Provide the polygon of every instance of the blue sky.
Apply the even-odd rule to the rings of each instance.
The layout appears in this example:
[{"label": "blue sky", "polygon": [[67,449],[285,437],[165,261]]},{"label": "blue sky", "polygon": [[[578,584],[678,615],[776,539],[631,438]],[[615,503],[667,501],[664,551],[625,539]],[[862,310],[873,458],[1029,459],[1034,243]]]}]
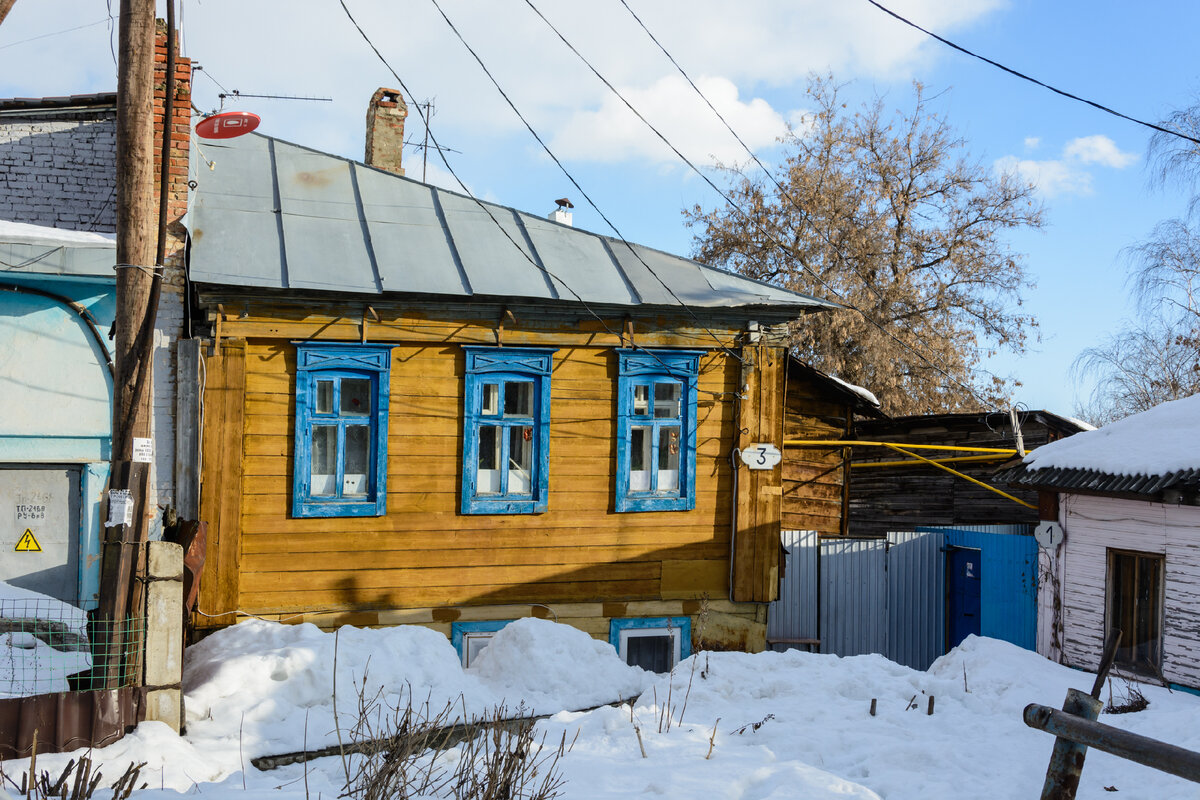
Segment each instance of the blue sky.
[{"label": "blue sky", "polygon": [[[718,0],[626,0],[765,161],[780,157],[773,138],[804,109],[807,74],[831,71],[855,100],[882,94],[890,105],[908,106],[914,79],[938,96],[935,106],[966,139],[968,152],[985,164],[1014,167],[1037,182],[1047,208],[1047,227],[1011,237],[1037,284],[1026,305],[1040,321],[1043,341],[1022,357],[996,356],[988,368],[1023,381],[1015,401],[1068,414],[1091,387],[1075,384],[1067,373],[1075,356],[1137,311],[1126,295],[1124,249],[1146,234],[1156,221],[1182,212],[1186,196],[1179,190],[1151,190],[1145,160],[1149,131],[1013,78],[907,28],[861,0],[784,0],[732,4]],[[521,0],[442,0],[443,8],[558,157],[626,238],[685,255],[693,246],[680,209],[697,203],[711,208],[721,199],[626,112]],[[1191,101],[1200,84],[1193,56],[1200,6],[1180,1],[1142,3],[1011,0],[892,0],[885,5],[960,44],[1054,85],[1141,118],[1155,120]],[[237,100],[225,106],[260,113],[265,133],[348,157],[362,158],[365,105],[375,88],[396,83],[332,0],[183,0],[183,52],[205,67],[194,79],[194,102],[205,111],[218,107],[218,85],[250,93],[332,97],[332,102]],[[352,11],[418,100],[435,99],[433,129],[459,175],[476,195],[535,213],[548,213],[559,196],[574,200],[576,227],[612,232],[533,141],[438,14],[430,0],[345,0]],[[584,55],[698,165],[747,158],[616,0],[573,3],[532,1]],[[116,83],[106,3],[99,0],[19,0],[0,30],[0,97],[56,95],[111,90]],[[430,161],[429,181],[457,188],[444,169]],[[420,178],[421,154],[406,152],[408,176]],[[409,135],[419,139],[423,129],[410,111]]]}]

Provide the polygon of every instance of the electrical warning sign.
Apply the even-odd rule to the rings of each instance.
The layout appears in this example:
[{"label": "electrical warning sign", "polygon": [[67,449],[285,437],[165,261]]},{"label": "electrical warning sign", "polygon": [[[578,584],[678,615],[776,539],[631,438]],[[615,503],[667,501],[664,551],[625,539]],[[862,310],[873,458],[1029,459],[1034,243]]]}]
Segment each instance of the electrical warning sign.
[{"label": "electrical warning sign", "polygon": [[14,549],[17,552],[42,552],[42,547],[35,537],[31,529],[26,528],[23,535],[17,543]]}]

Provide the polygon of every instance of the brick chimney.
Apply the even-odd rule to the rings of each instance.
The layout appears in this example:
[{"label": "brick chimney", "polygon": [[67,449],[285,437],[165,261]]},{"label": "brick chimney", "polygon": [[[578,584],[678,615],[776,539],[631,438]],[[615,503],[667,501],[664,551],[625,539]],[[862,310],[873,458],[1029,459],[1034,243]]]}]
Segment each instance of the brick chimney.
[{"label": "brick chimney", "polygon": [[404,125],[407,114],[407,106],[400,92],[396,90],[381,87],[372,96],[366,117],[366,133],[365,164],[404,176],[401,160],[404,135]]}]

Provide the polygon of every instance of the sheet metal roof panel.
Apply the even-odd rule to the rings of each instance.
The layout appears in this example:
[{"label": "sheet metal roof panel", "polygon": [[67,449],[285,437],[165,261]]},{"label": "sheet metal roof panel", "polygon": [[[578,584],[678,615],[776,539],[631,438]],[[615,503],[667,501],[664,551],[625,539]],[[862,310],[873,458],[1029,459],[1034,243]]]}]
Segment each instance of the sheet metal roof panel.
[{"label": "sheet metal roof panel", "polygon": [[375,273],[373,252],[369,246],[350,163],[280,143],[275,148],[275,174],[279,193],[287,267],[287,288],[320,289],[361,293],[376,293],[380,291]]},{"label": "sheet metal roof panel", "polygon": [[547,276],[539,267],[538,255],[530,248],[523,226],[519,225],[515,212],[508,208],[487,204],[486,210],[470,198],[436,189],[450,237],[460,258],[473,294],[557,299],[557,292],[551,289]]},{"label": "sheet metal roof panel", "polygon": [[777,308],[836,307],[829,303],[709,268],[691,260],[564,226],[491,203],[479,204],[474,199],[382,172],[345,159],[253,133],[218,143],[204,142],[193,161],[193,177],[198,183],[186,223],[193,234],[192,279],[199,283],[376,294],[384,292],[563,300],[622,306],[676,306],[680,301],[699,308],[732,308],[761,305]]},{"label": "sheet metal roof panel", "polygon": [[382,291],[456,295],[470,294],[470,288],[441,219],[431,187],[411,181],[396,181],[392,175],[356,163],[354,167],[371,243],[374,250]]},{"label": "sheet metal roof panel", "polygon": [[190,279],[197,282],[273,288],[286,286],[283,242],[280,236],[275,193],[274,170],[270,169],[272,140],[265,137],[246,136],[229,141],[235,144],[205,142],[199,146],[193,141],[191,159],[192,178],[200,184],[200,191],[192,192],[186,223],[193,237],[189,266]]},{"label": "sheet metal roof panel", "polygon": [[573,301],[580,287],[587,286],[586,302],[620,305],[635,305],[638,300],[629,283],[613,261],[601,238],[597,236],[579,236],[575,229],[536,216],[521,214],[520,219],[544,267],[552,274],[551,280],[560,298]]}]

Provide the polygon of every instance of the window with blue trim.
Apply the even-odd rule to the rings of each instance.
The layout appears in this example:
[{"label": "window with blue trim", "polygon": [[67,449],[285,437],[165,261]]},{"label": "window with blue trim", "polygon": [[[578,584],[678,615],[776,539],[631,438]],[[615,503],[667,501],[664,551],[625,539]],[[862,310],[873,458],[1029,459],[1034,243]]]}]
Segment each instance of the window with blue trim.
[{"label": "window with blue trim", "polygon": [[628,618],[612,619],[610,623],[610,642],[625,663],[658,673],[668,672],[677,664],[691,655],[691,617]]},{"label": "window with blue trim", "polygon": [[480,347],[464,347],[466,358],[464,448],[461,511],[466,514],[538,513],[547,510],[550,407],[550,377],[555,349]]},{"label": "window with blue trim", "polygon": [[616,505],[617,512],[642,511],[690,510],[695,508],[696,390],[700,351],[619,351],[618,418]]},{"label": "window with blue trim", "polygon": [[386,469],[390,357],[391,346],[298,342],[297,359],[293,477],[293,517],[382,516],[386,511]]},{"label": "window with blue trim", "polygon": [[451,628],[451,642],[458,653],[464,668],[470,667],[477,657],[488,645],[495,634],[509,624],[513,620],[492,620],[486,621],[453,622]]}]

